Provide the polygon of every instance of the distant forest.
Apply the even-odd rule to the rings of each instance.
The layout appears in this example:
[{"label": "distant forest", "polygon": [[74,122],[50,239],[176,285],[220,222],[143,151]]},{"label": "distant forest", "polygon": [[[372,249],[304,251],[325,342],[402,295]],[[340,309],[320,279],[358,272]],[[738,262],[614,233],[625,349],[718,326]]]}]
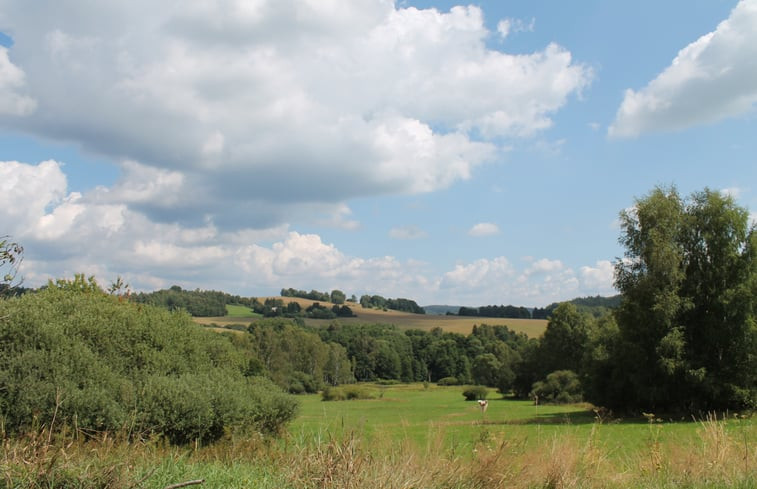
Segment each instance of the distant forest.
[{"label": "distant forest", "polygon": [[[339,317],[351,317],[355,315],[347,304],[359,302],[353,294],[349,299],[340,289],[329,292],[309,291],[286,288],[281,290],[281,297],[294,297],[333,303],[332,308],[317,304],[303,310],[297,302],[286,302],[282,299],[268,298],[261,302],[258,298],[241,296],[213,290],[184,290],[178,284],[169,288],[148,293],[131,294],[130,298],[135,302],[158,306],[173,310],[182,309],[197,317],[212,317],[227,315],[226,305],[242,305],[265,317],[308,317],[322,319],[331,319]],[[548,319],[560,303],[553,303],[543,308],[529,308],[510,305],[491,305],[476,307],[460,307],[457,315],[469,317],[496,318]],[[362,295],[359,300],[361,307],[388,310],[392,310],[425,315],[426,311],[413,300],[402,298],[385,298],[379,295]],[[600,317],[620,305],[621,295],[611,297],[593,296],[578,298],[568,301],[576,306],[578,310],[596,317]],[[446,315],[455,315],[451,311]]]},{"label": "distant forest", "polygon": [[[457,315],[471,317],[504,318],[537,319],[548,319],[560,303],[555,302],[543,308],[535,308],[531,309],[521,306],[519,307],[511,305],[503,306],[490,305],[477,307],[460,307]],[[588,313],[595,317],[600,317],[620,305],[621,296],[617,295],[609,297],[604,297],[598,295],[572,299],[573,300],[567,301],[576,306],[579,311]],[[447,312],[446,315],[455,315],[451,312]]]}]

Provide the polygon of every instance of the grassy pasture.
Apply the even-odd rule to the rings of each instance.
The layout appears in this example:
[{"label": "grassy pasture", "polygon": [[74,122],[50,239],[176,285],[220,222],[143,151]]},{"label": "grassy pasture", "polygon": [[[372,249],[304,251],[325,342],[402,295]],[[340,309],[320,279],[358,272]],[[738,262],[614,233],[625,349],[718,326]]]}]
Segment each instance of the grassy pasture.
[{"label": "grassy pasture", "polygon": [[262,317],[261,315],[254,312],[248,307],[242,305],[234,304],[227,304],[226,307],[227,312],[227,316],[231,318],[249,318]]},{"label": "grassy pasture", "polygon": [[[462,395],[463,386],[443,386],[416,384],[384,386],[366,383],[365,388],[373,392],[375,398],[368,400],[338,401],[322,402],[319,395],[301,396],[301,413],[288,430],[292,435],[305,438],[322,436],[326,433],[338,436],[357,431],[368,440],[385,438],[405,440],[419,447],[428,447],[433,441],[435,450],[441,437],[447,450],[457,449],[470,454],[483,439],[514,442],[535,449],[557,437],[565,436],[579,440],[593,440],[606,446],[607,453],[620,458],[630,456],[654,441],[666,446],[689,446],[697,441],[698,433],[706,424],[691,418],[672,419],[663,415],[655,416],[651,423],[646,417],[625,419],[609,417],[600,418],[588,404],[534,406],[531,401],[504,399],[494,389],[490,390],[488,410],[483,414],[476,402],[465,401]],[[757,442],[757,425],[750,419],[741,420],[734,418],[728,423],[728,430],[746,436],[750,444]]]},{"label": "grassy pasture", "polygon": [[[466,335],[471,333],[473,325],[487,324],[492,325],[506,325],[513,331],[522,332],[531,337],[538,337],[545,331],[547,320],[465,317],[433,315],[420,315],[391,310],[368,309],[354,303],[346,303],[357,316],[352,318],[340,318],[336,321],[342,324],[392,324],[402,329],[412,329],[429,330],[438,327],[445,331],[458,333]],[[213,324],[224,326],[235,324],[248,324],[260,316],[256,315],[246,308],[239,306],[227,306],[229,316],[196,318],[196,322],[206,325]],[[307,299],[288,297],[275,297],[286,302],[298,302],[303,309],[309,307],[315,301]],[[306,324],[314,326],[324,326],[330,324],[333,320],[306,319]],[[321,302],[325,307],[331,307],[333,303]]]},{"label": "grassy pasture", "polygon": [[135,488],[156,489],[183,482],[204,480],[202,488],[323,489],[382,489],[386,488],[473,489],[496,487],[521,488],[677,488],[698,489],[728,488],[749,489],[757,487],[757,427],[752,419],[729,417],[727,421],[713,419],[696,421],[631,419],[598,421],[587,405],[535,407],[528,402],[501,400],[492,394],[488,411],[483,416],[476,403],[463,401],[462,388],[415,385],[363,386],[377,394],[372,400],[322,402],[318,395],[301,396],[301,414],[280,439],[266,441],[254,436],[233,435],[211,446],[170,447],[156,440],[131,441],[107,434],[88,441],[69,433],[65,438],[42,431],[18,439],[3,438],[0,456],[0,488]]}]

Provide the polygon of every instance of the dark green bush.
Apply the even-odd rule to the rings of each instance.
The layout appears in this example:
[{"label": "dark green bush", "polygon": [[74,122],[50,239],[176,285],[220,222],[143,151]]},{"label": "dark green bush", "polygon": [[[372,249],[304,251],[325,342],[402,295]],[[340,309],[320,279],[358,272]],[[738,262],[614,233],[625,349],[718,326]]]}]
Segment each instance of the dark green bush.
[{"label": "dark green bush", "polygon": [[380,379],[375,382],[377,385],[388,386],[394,385],[398,385],[402,383],[400,380],[394,379]]},{"label": "dark green bush", "polygon": [[446,386],[459,385],[459,380],[455,377],[445,377],[440,379],[437,383],[440,386]]},{"label": "dark green bush", "polygon": [[376,397],[375,393],[369,389],[354,383],[353,385],[347,385],[339,387],[326,387],[322,393],[322,401],[354,400],[367,399],[372,399]]},{"label": "dark green bush", "polygon": [[582,390],[579,378],[577,374],[570,370],[559,370],[549,374],[545,380],[533,383],[532,396],[538,396],[539,402],[563,404],[564,403],[573,403],[582,401]]},{"label": "dark green bush", "polygon": [[462,394],[465,397],[466,401],[483,400],[487,399],[488,393],[488,389],[484,386],[472,386],[472,387],[465,389]]},{"label": "dark green bush", "polygon": [[297,402],[270,382],[247,377],[251,372],[250,361],[228,336],[204,330],[185,313],[171,312],[152,306],[121,301],[100,291],[95,282],[78,277],[74,281],[52,284],[42,291],[0,301],[0,415],[8,432],[22,432],[40,425],[59,427],[67,424],[88,432],[129,430],[133,433],[153,433],[165,436],[174,443],[216,440],[229,430],[256,430],[266,433],[275,433],[296,414]]}]

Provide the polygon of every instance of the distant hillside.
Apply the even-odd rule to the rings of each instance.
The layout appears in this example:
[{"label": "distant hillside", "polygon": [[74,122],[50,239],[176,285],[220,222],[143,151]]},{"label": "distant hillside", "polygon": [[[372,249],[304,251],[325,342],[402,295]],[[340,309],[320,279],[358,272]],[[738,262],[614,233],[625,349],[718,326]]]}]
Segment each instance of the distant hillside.
[{"label": "distant hillside", "polygon": [[[511,306],[491,306],[493,305],[475,307],[442,305],[431,305],[422,307],[429,315],[447,315],[447,314],[485,318],[548,319],[552,312],[560,303],[556,302],[542,308],[531,308]],[[598,317],[617,307],[622,299],[620,295],[605,297],[597,295],[577,298],[565,302],[573,303],[581,311]]]},{"label": "distant hillside", "polygon": [[[598,295],[572,299],[564,302],[569,302],[575,305],[581,311],[592,315],[596,317],[602,316],[611,310],[617,308],[621,301],[621,296],[617,295],[609,297],[604,297]],[[532,312],[533,319],[547,319],[555,308],[560,304],[558,303],[553,303],[543,308],[535,308]]]},{"label": "distant hillside", "polygon": [[423,307],[427,314],[432,315],[446,315],[448,312],[453,314],[457,314],[461,306],[441,305],[428,305]]},{"label": "distant hillside", "polygon": [[[427,331],[439,328],[446,332],[452,332],[467,335],[471,333],[474,325],[486,324],[492,326],[505,325],[513,331],[521,332],[532,338],[542,336],[547,324],[546,320],[465,317],[453,315],[418,314],[387,309],[365,308],[358,304],[350,304],[354,317],[341,317],[335,320],[340,324],[389,324],[394,325],[401,329],[417,329]],[[251,315],[247,317],[194,317],[195,322],[206,325],[219,326],[223,328],[234,328],[240,325],[246,328],[253,321],[260,319]],[[286,303],[297,302],[303,310],[311,306],[315,301],[307,299],[290,297],[271,297],[258,299],[265,302],[282,301]],[[305,316],[302,320],[307,326],[326,327],[334,323],[335,319],[318,319]],[[321,306],[332,307],[333,303],[321,302]]]}]

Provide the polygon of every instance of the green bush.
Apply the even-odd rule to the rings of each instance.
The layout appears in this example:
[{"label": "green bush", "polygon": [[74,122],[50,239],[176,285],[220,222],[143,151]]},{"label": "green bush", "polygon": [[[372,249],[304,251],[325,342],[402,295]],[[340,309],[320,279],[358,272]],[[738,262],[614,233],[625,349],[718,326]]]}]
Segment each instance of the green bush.
[{"label": "green bush", "polygon": [[394,379],[380,379],[375,382],[378,385],[387,386],[398,385],[402,383],[400,380]]},{"label": "green bush", "polygon": [[296,414],[297,402],[270,382],[248,377],[251,372],[249,359],[241,348],[235,346],[229,336],[206,331],[184,313],[167,311],[153,306],[123,302],[102,292],[93,280],[85,281],[80,275],[73,282],[60,281],[38,292],[0,301],[0,416],[7,431],[18,433],[43,425],[59,428],[67,423],[88,432],[115,431],[128,428],[131,432],[165,435],[172,443],[216,440],[229,430],[256,430],[266,433],[275,433]]},{"label": "green bush", "polygon": [[459,385],[459,380],[455,377],[445,377],[440,379],[437,383],[440,386],[448,386]]},{"label": "green bush", "polygon": [[326,387],[323,391],[321,396],[323,401],[359,400],[364,399],[372,399],[376,397],[375,393],[371,390],[359,385],[354,384],[338,387]]},{"label": "green bush", "polygon": [[466,401],[483,400],[487,399],[488,393],[488,389],[484,386],[473,386],[466,389],[462,393],[466,400]]},{"label": "green bush", "polygon": [[545,380],[533,383],[532,396],[538,396],[539,402],[554,403],[560,404],[567,403],[573,403],[582,401],[582,390],[579,378],[577,374],[570,370],[559,370],[549,374]]}]

